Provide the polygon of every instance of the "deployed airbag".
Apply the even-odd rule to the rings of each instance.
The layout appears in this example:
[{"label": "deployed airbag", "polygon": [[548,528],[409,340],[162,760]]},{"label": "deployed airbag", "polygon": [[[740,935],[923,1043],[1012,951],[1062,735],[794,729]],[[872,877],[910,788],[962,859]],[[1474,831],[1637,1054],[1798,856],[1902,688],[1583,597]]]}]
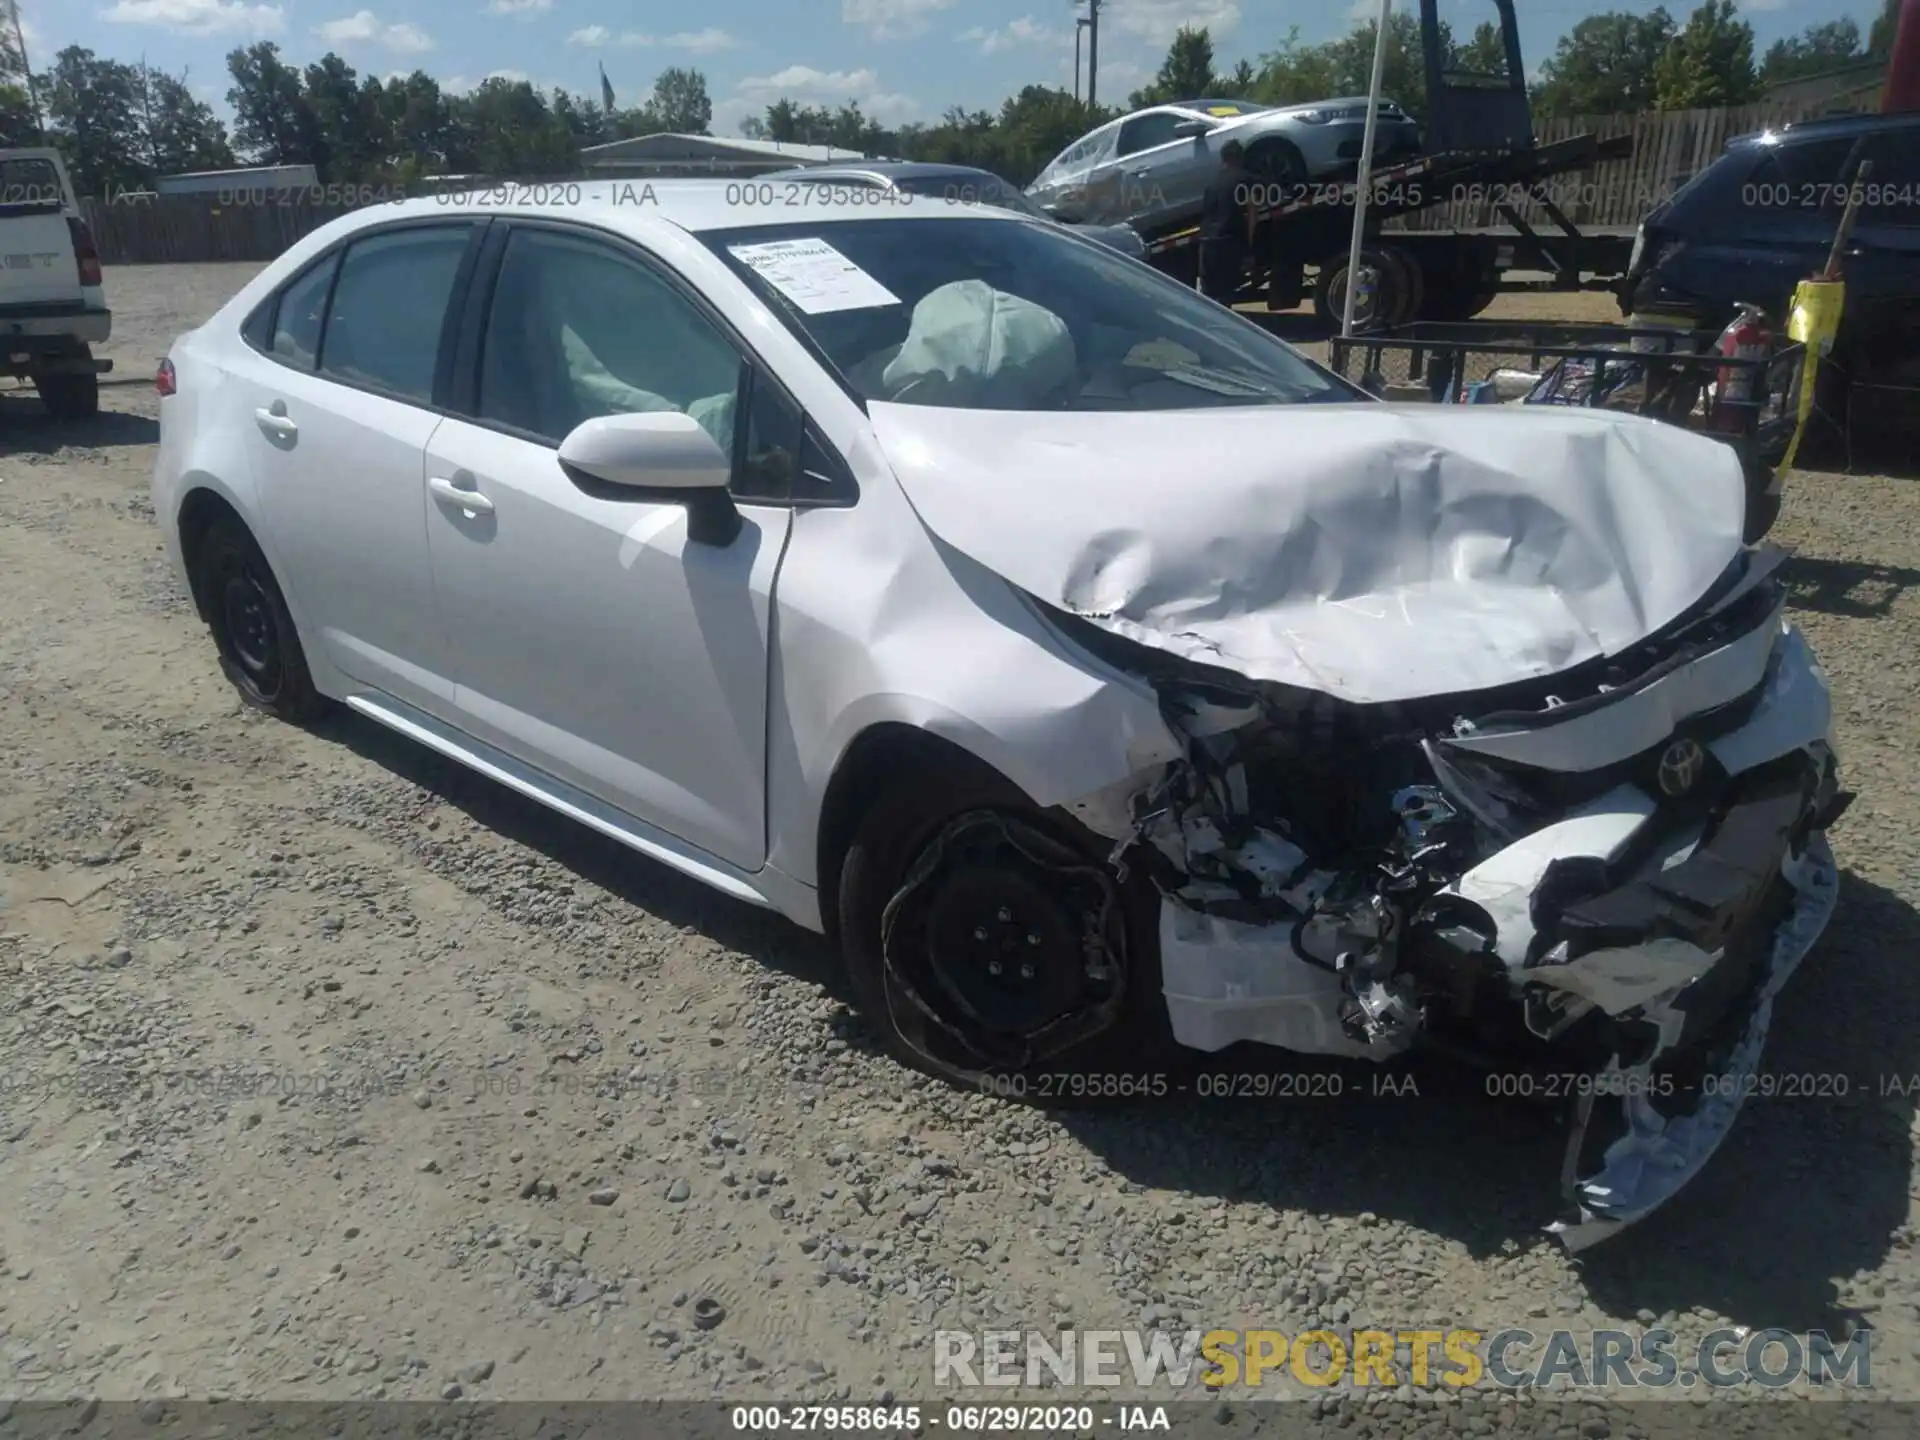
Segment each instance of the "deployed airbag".
[{"label": "deployed airbag", "polygon": [[914,308],[908,334],[899,351],[883,372],[884,393],[897,397],[911,395],[915,404],[992,409],[1036,405],[1069,384],[1077,373],[1076,348],[1064,322],[1053,312],[976,279],[943,284],[923,297]]}]

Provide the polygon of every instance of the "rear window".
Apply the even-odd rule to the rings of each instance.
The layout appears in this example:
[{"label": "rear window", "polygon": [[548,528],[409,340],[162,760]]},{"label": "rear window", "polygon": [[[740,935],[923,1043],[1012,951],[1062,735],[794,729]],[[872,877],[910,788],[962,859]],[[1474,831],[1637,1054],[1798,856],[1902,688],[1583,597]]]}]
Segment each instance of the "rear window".
[{"label": "rear window", "polygon": [[59,172],[50,160],[42,157],[15,157],[0,161],[0,215],[57,212],[64,209],[66,199]]},{"label": "rear window", "polygon": [[1032,217],[1045,218],[1045,212],[1021,191],[995,176],[983,172],[978,174],[945,174],[899,177],[894,180],[895,188],[909,194],[941,199],[954,204],[974,203],[1010,210]]}]

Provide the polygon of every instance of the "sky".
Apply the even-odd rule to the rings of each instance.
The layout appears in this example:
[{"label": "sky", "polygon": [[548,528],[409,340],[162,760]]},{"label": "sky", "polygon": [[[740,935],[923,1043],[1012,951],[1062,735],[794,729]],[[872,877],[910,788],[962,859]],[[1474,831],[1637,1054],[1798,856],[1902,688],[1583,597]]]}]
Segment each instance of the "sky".
[{"label": "sky", "polygon": [[[659,71],[673,64],[703,71],[714,103],[713,134],[729,135],[778,96],[831,107],[853,100],[882,123],[936,120],[950,105],[990,109],[1029,82],[1072,87],[1075,19],[1085,8],[1066,0],[665,0],[20,0],[30,60],[38,73],[66,45],[79,43],[106,57],[147,63],[179,76],[227,119],[225,55],[234,48],[269,38],[289,61],[304,64],[333,49],[364,74],[407,73],[418,67],[456,91],[501,74],[596,97],[602,63],[622,107],[643,101]],[[1113,104],[1150,77],[1179,25],[1204,25],[1211,31],[1219,71],[1277,48],[1293,27],[1307,44],[1331,38],[1379,11],[1377,0],[1107,0],[1101,23],[1100,97]],[[1531,72],[1579,18],[1603,10],[1651,11],[1657,0],[1518,0],[1523,51]],[[1866,32],[1879,0],[1742,0],[1760,48],[1812,24],[1852,15]],[[1443,14],[1459,33],[1496,14],[1489,0],[1441,0]],[[1684,16],[1689,0],[1668,0],[1669,12]],[[1396,0],[1396,9],[1417,8],[1417,0]]]}]

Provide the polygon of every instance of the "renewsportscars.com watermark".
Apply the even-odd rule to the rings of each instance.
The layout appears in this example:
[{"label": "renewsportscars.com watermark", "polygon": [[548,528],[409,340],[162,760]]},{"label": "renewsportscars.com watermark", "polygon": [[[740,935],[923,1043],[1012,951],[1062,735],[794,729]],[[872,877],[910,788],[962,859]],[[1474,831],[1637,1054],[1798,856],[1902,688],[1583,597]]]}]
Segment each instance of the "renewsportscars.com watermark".
[{"label": "renewsportscars.com watermark", "polygon": [[1862,1329],[1837,1342],[1824,1331],[1753,1330],[1720,1328],[1685,1342],[1671,1329],[1595,1330],[1357,1329],[1345,1336],[1326,1330],[1189,1330],[1177,1335],[1158,1330],[935,1331],[934,1384],[943,1387],[1008,1387],[1052,1384],[1135,1389],[1283,1385],[1371,1387],[1648,1390],[1751,1387],[1773,1391],[1797,1385],[1871,1389],[1872,1330]]}]

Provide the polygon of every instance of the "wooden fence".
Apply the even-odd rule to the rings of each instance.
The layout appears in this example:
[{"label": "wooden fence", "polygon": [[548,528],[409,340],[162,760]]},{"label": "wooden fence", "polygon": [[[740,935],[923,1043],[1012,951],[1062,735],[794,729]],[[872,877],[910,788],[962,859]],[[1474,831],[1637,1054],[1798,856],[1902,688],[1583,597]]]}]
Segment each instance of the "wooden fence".
[{"label": "wooden fence", "polygon": [[[1731,137],[1836,109],[1835,99],[1636,115],[1574,116],[1541,121],[1538,140],[1550,142],[1585,133],[1634,136],[1633,156],[1585,172],[1554,177],[1541,188],[1570,219],[1583,226],[1631,228],[1648,210],[1716,157]],[[232,261],[265,263],[304,235],[356,207],[341,203],[316,203],[297,195],[284,201],[270,193],[241,199],[203,195],[161,197],[142,195],[80,202],[105,262],[110,265]],[[1492,193],[1467,193],[1394,222],[1395,228],[1434,230],[1504,226],[1496,202],[1512,198],[1492,186]],[[1544,220],[1536,202],[1515,206],[1530,223]],[[1872,106],[1873,91],[1837,103]]]}]

